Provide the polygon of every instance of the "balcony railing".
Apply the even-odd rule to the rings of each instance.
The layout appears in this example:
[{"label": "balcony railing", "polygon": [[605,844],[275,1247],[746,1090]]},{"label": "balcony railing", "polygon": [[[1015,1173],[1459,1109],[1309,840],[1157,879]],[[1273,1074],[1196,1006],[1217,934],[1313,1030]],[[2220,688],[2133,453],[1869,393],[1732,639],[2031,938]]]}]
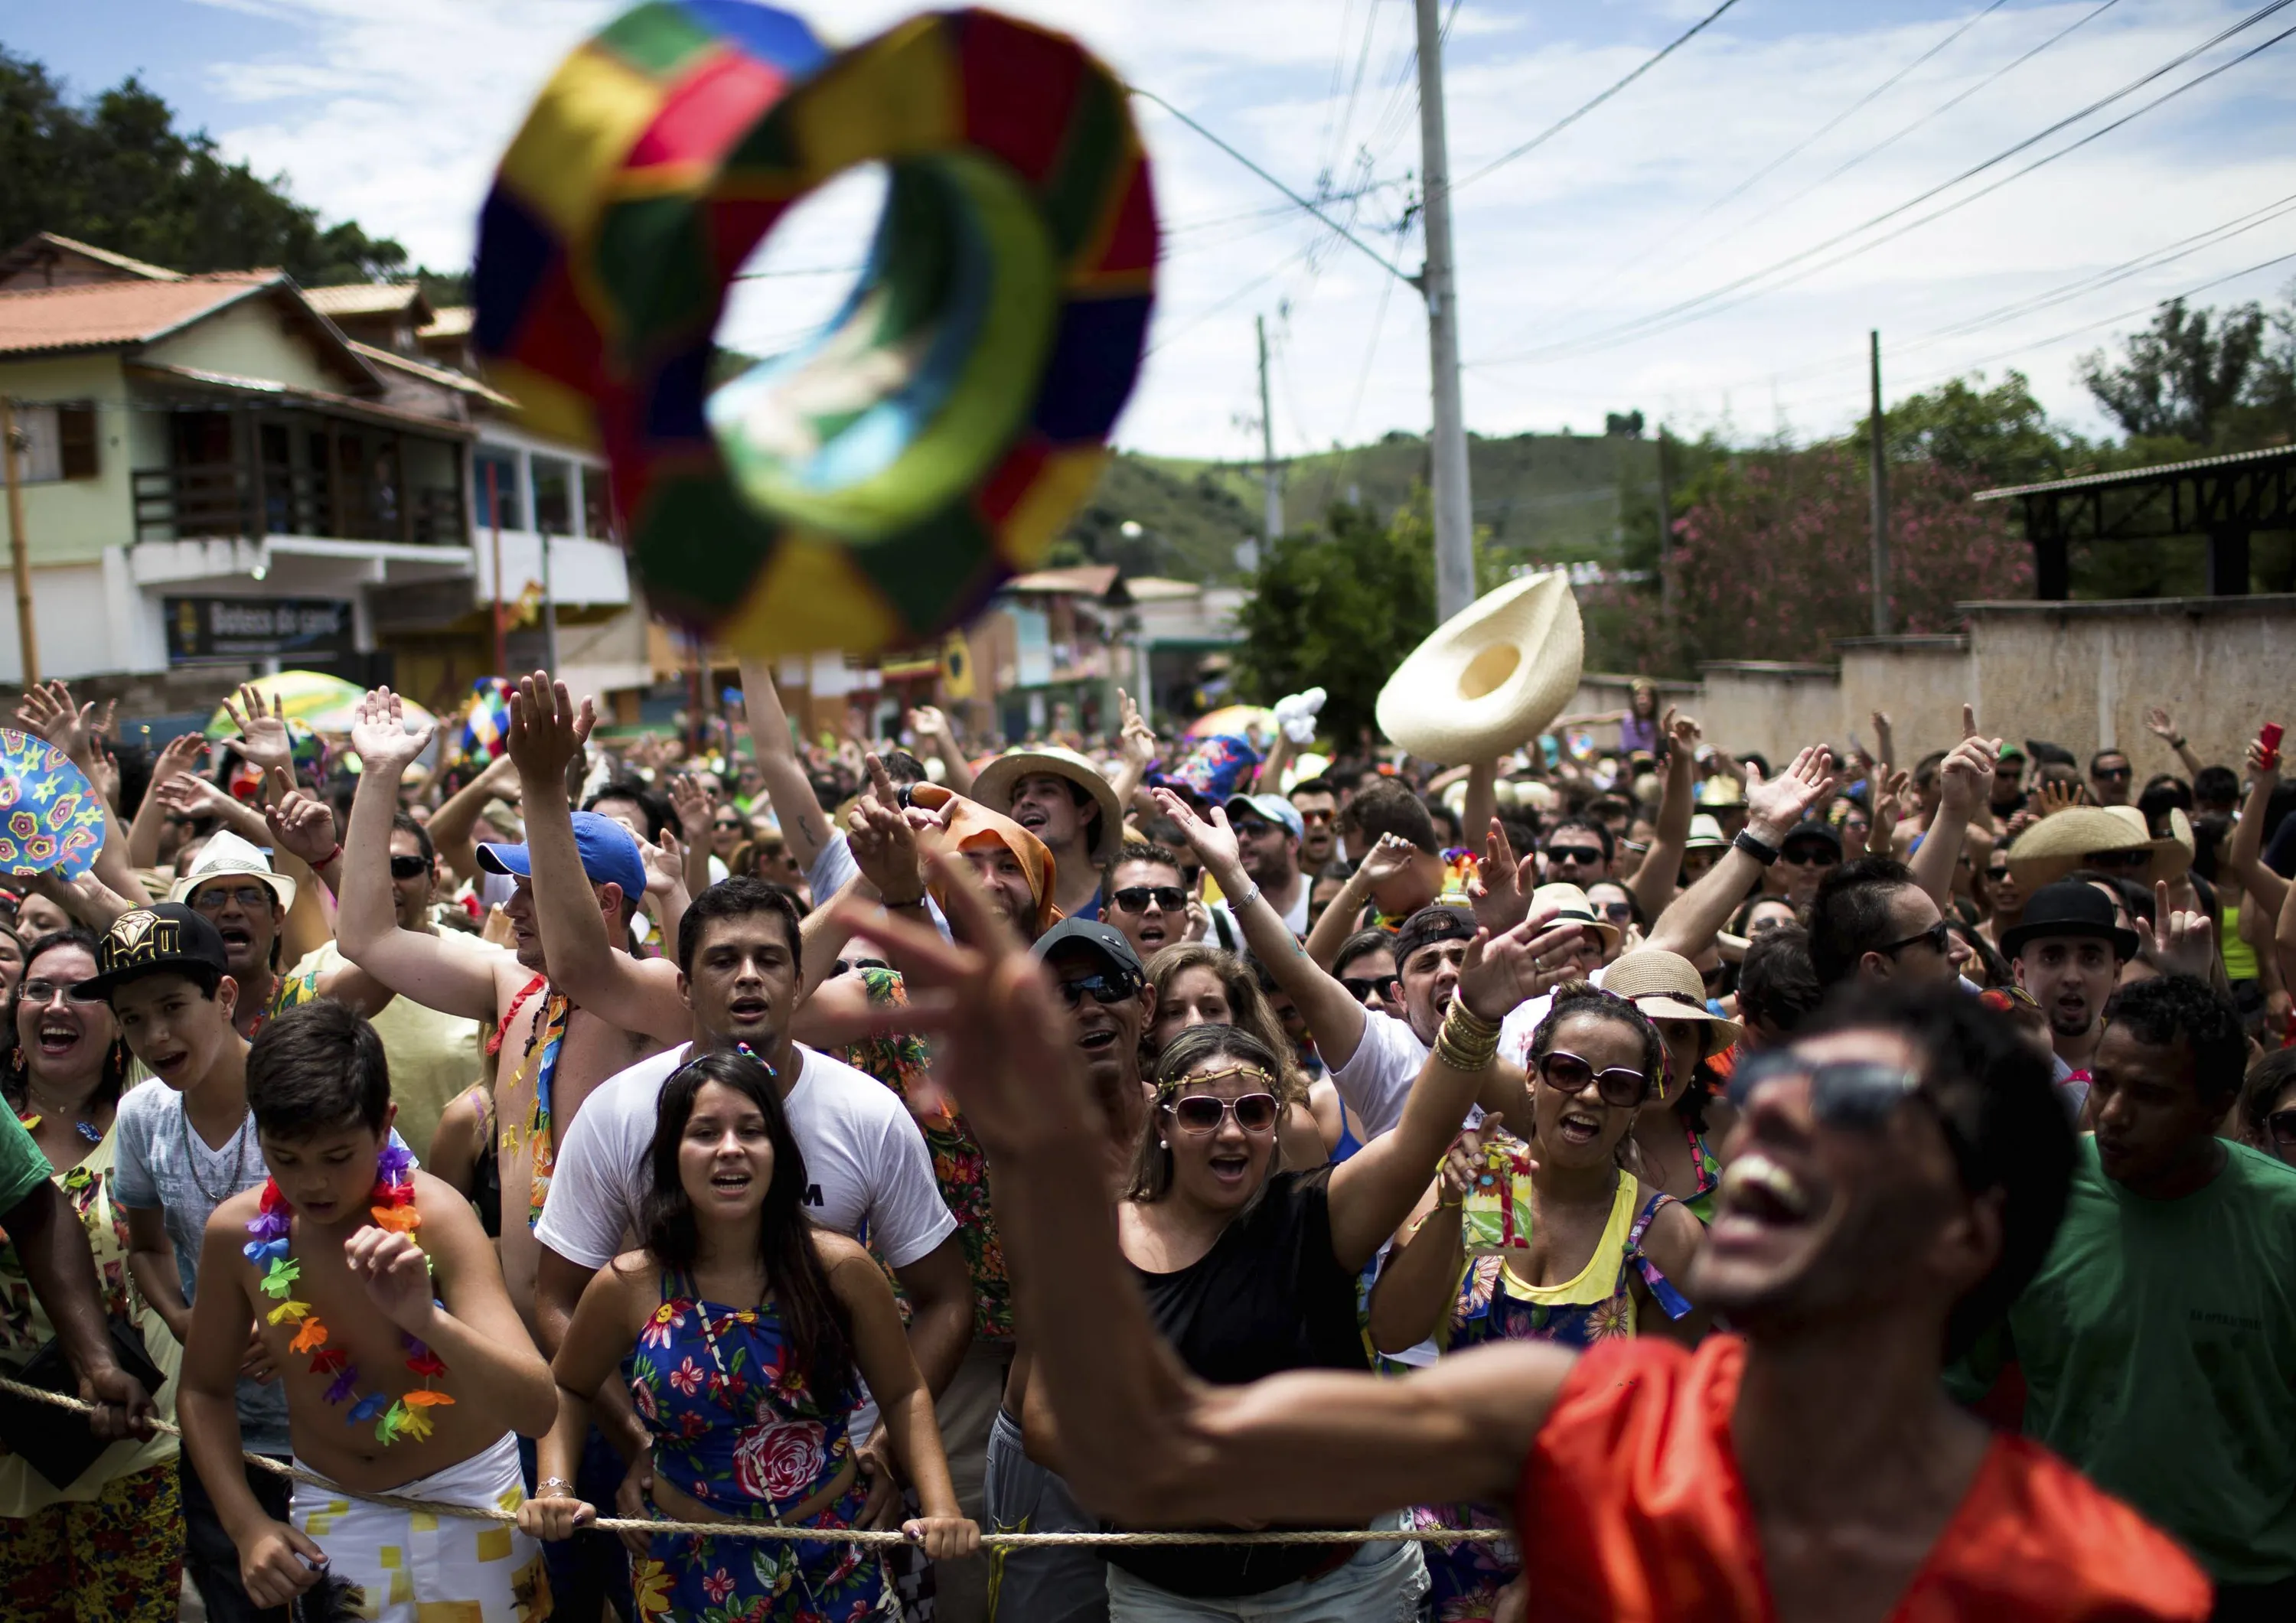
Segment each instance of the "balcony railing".
[{"label": "balcony railing", "polygon": [[416,487],[403,511],[397,488],[387,482],[343,479],[337,484],[318,470],[269,467],[257,471],[240,463],[215,463],[135,470],[132,476],[137,541],[234,536],[259,539],[264,534],[297,534],[342,539],[403,542],[428,545],[462,545],[468,539],[459,492],[447,487]]}]

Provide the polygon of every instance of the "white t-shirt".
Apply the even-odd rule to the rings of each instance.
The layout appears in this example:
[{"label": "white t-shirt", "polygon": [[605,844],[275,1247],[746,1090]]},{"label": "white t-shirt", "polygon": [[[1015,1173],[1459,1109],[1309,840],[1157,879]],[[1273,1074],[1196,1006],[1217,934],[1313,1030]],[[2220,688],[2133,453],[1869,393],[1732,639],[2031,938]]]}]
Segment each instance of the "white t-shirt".
[{"label": "white t-shirt", "polygon": [[[1251,955],[1240,922],[1235,918],[1230,902],[1224,900],[1213,904],[1210,910],[1215,921],[1207,939],[1248,959]],[[1309,929],[1309,906],[1313,881],[1304,877],[1292,906],[1281,915],[1288,930],[1297,939],[1305,939]]]},{"label": "white t-shirt", "polygon": [[[957,1226],[940,1196],[922,1134],[894,1093],[864,1073],[799,1044],[800,1075],[783,1101],[790,1126],[806,1160],[808,1215],[826,1227],[872,1242],[892,1266],[904,1267],[935,1250]],[[651,1190],[651,1155],[661,1087],[686,1060],[691,1044],[648,1058],[605,1080],[586,1098],[559,1149],[547,1201],[536,1232],[542,1244],[581,1266],[602,1268],[621,1251]]]},{"label": "white t-shirt", "polygon": [[1357,1111],[1372,1137],[1392,1130],[1399,1121],[1411,1087],[1426,1063],[1430,1050],[1406,1021],[1381,1012],[1366,1011],[1361,1039],[1346,1064],[1332,1069],[1330,1076],[1346,1104]]}]

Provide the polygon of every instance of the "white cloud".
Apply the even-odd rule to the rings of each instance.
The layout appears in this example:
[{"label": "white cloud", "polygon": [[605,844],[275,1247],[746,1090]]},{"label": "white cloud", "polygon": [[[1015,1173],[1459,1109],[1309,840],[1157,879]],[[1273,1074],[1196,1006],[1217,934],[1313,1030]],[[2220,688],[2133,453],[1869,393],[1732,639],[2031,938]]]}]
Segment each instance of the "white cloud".
[{"label": "white cloud", "polygon": [[[1669,332],[1528,364],[1499,357],[1607,332],[1770,264],[1900,202],[2186,49],[2244,10],[2217,0],[2124,0],[2056,47],[1856,169],[1781,208],[1779,202],[2093,8],[2093,0],[2003,7],[1887,94],[1707,218],[1699,212],[1968,20],[1966,3],[1914,21],[1765,36],[1776,19],[1741,7],[1578,126],[1457,198],[1469,422],[1481,432],[1599,425],[1603,411],[1637,406],[1689,432],[1729,415],[1742,431],[1832,432],[1861,409],[1866,330],[1880,326],[1893,392],[2012,350],[2052,409],[2096,428],[2070,363],[2110,329],[2043,348],[2040,341],[2296,246],[2296,217],[2072,301],[1958,338],[1926,340],[1936,330],[2111,266],[2296,191],[2280,53],[2244,66],[2081,152],[1882,248]],[[558,59],[616,9],[602,0],[202,0],[272,17],[285,44],[263,60],[211,64],[210,87],[244,116],[215,119],[218,139],[327,213],[397,235],[429,264],[462,263],[495,160]],[[1415,298],[1160,108],[1135,103],[1153,153],[1167,238],[1156,343],[1121,438],[1153,450],[1236,455],[1256,449],[1251,318],[1266,314],[1277,348],[1278,446],[1292,451],[1427,421],[1424,324]],[[1361,148],[1380,179],[1399,183],[1418,166],[1416,101],[1407,76],[1410,11],[1396,1],[1025,0],[1015,11],[1074,30],[1099,53],[1303,189],[1327,163],[1344,183]],[[1454,172],[1467,175],[1628,71],[1710,5],[1692,0],[1635,0],[1569,13],[1577,37],[1557,38],[1545,13],[1480,0],[1460,12],[1446,56]],[[801,268],[857,262],[867,209],[828,201],[777,238],[766,264]],[[745,283],[727,336],[787,332],[834,303],[835,277]],[[834,12],[837,34],[857,38],[914,8],[905,0],[850,0]],[[2115,115],[2273,31],[2267,23],[2114,110]],[[1400,184],[1365,200],[1357,218],[1367,235],[1398,212]],[[2269,294],[2286,266],[2204,298]],[[1420,248],[1386,238],[1381,250],[1415,268]]]}]

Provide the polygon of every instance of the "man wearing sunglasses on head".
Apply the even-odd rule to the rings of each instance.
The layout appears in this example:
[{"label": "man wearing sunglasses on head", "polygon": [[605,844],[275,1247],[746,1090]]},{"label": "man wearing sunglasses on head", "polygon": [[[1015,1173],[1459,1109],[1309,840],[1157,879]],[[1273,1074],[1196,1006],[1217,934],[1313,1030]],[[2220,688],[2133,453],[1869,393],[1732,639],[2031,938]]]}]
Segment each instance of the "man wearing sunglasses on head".
[{"label": "man wearing sunglasses on head", "polygon": [[2208,1582],[2172,1542],[2037,1445],[1994,1431],[1949,1402],[1939,1376],[2033,1277],[2062,1215],[2074,1146],[2042,1060],[1998,1015],[1943,988],[1855,987],[1775,1055],[1742,1066],[1732,1082],[1739,1115],[1717,1217],[1684,1288],[1736,1327],[1691,1352],[1657,1339],[1612,1339],[1584,1355],[1530,1342],[1476,1348],[1398,1380],[1310,1369],[1225,1385],[1190,1373],[1160,1338],[1097,1174],[1072,1153],[1090,1116],[1089,1095],[1062,1051],[1025,1035],[1050,1019],[1050,990],[1011,972],[1012,948],[937,952],[934,979],[958,1014],[943,1026],[945,1072],[996,1162],[1013,1275],[1065,1470],[1086,1505],[1113,1521],[1140,1526],[1356,1521],[1409,1503],[1492,1502],[1510,1509],[1539,1618],[1735,1623],[1892,1617],[1910,1620],[2202,1619],[2210,1608]]}]

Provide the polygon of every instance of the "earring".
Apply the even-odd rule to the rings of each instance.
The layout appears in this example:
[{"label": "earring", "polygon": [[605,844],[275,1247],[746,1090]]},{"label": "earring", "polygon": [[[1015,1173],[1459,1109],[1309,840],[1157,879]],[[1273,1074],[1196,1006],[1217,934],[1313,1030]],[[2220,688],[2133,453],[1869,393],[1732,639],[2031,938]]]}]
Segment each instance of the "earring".
[{"label": "earring", "polygon": [[1159,1148],[1168,1150],[1168,1143],[1167,1139],[1159,1138]]}]

